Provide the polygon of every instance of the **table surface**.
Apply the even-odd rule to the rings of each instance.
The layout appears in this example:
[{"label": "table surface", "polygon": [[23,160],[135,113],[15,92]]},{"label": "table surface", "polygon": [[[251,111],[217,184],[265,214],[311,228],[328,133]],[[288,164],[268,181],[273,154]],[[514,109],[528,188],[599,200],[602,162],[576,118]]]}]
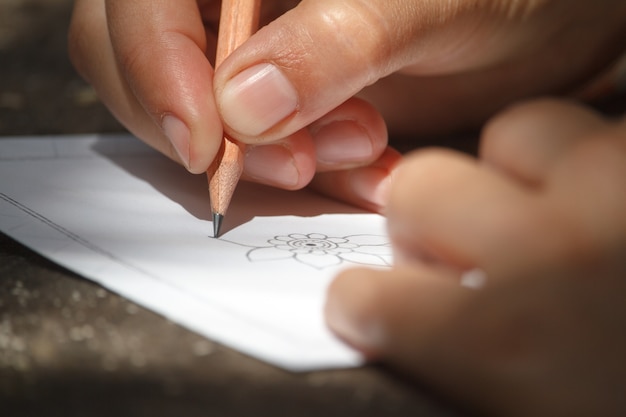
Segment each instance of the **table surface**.
[{"label": "table surface", "polygon": [[[293,416],[449,416],[458,414],[422,387],[382,367],[370,366],[357,369],[294,374],[273,367],[203,338],[47,260],[0,233],[0,407],[4,416],[142,415],[161,416],[248,416],[252,415]],[[66,32],[71,10],[71,0],[12,0],[0,2],[0,136],[119,132],[124,130],[100,104],[92,89],[76,75],[66,57]]]}]

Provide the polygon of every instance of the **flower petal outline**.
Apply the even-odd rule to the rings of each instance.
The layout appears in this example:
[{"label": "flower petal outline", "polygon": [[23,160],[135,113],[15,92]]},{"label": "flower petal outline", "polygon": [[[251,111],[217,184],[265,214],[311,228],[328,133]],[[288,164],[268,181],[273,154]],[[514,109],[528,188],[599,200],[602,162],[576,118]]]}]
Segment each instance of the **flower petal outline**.
[{"label": "flower petal outline", "polygon": [[351,253],[339,255],[345,261],[353,263],[362,265],[377,266],[390,266],[391,264],[387,262],[386,258],[376,255],[357,252],[351,252]]},{"label": "flower petal outline", "polygon": [[296,254],[295,257],[296,260],[304,264],[314,267],[318,269],[323,269],[328,267],[340,265],[342,261],[339,257],[332,255],[318,255],[308,253],[310,254]]},{"label": "flower petal outline", "polygon": [[247,256],[249,260],[254,261],[268,261],[285,259],[289,258],[293,258],[295,255],[290,251],[282,250],[276,247],[272,246],[273,247],[266,247],[254,248],[247,252]]}]

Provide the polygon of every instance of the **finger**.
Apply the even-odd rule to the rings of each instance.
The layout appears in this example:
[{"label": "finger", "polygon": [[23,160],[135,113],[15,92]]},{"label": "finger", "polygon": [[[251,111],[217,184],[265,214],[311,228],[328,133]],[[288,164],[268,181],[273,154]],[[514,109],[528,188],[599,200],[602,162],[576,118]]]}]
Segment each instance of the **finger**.
[{"label": "finger", "polygon": [[104,0],[97,1],[77,0],[74,4],[74,8],[69,33],[69,54],[73,64],[82,77],[92,85],[103,102],[117,119],[133,134],[164,154],[177,161],[181,162],[177,153],[160,129],[147,114],[132,92],[118,68],[111,44],[107,25]]},{"label": "finger", "polygon": [[[595,414],[592,410],[615,410],[618,404],[623,404],[623,394],[609,388],[624,377],[622,318],[619,309],[623,310],[624,270],[623,254],[599,267],[598,262],[527,266],[524,270],[510,271],[513,275],[484,290],[474,291],[455,285],[454,272],[422,266],[388,271],[354,270],[343,272],[330,286],[325,311],[328,325],[340,337],[372,358],[380,358],[468,406],[476,407],[486,415],[526,416],[531,415],[572,415],[572,410],[586,410],[580,415]],[[582,393],[572,398],[572,392]]]},{"label": "finger", "polygon": [[522,303],[517,298],[501,300],[489,290],[489,297],[479,291],[462,287],[458,283],[458,272],[444,268],[414,265],[410,268],[395,269],[388,271],[360,269],[344,271],[331,284],[328,291],[325,312],[326,324],[340,338],[363,353],[369,361],[377,359],[396,367],[404,374],[415,377],[454,398],[463,400],[465,405],[481,406],[491,411],[502,405],[501,396],[506,394],[510,404],[512,389],[500,389],[501,383],[518,384],[521,377],[516,360],[524,356],[524,350],[517,348],[527,335],[526,328],[520,328],[526,317],[507,304],[514,304],[518,308]]},{"label": "finger", "polygon": [[423,265],[414,265],[410,268],[404,268],[385,271],[360,268],[344,271],[333,281],[328,290],[325,308],[325,318],[330,329],[349,344],[364,352],[371,358],[384,355],[387,360],[395,357],[418,358],[421,348],[429,345],[433,334],[446,324],[454,314],[460,305],[473,291],[460,286],[458,282],[458,273],[453,270],[440,267],[430,267]]},{"label": "finger", "polygon": [[184,0],[175,2],[144,0],[130,2],[123,0],[108,0],[106,9],[112,44],[121,73],[138,101],[154,123],[170,141],[189,170],[198,173],[205,171],[215,156],[222,141],[222,129],[213,98],[212,67],[206,55],[206,34],[196,0]]},{"label": "finger", "polygon": [[537,193],[532,192],[465,155],[442,150],[432,150],[415,153],[396,171],[387,210],[389,232],[394,246],[394,254],[399,261],[417,258],[456,266],[462,270],[481,268],[490,276],[530,262],[539,262],[550,257],[565,256],[562,252],[573,248],[569,241],[577,231],[569,222],[569,218],[556,208],[544,203]]},{"label": "finger", "polygon": [[386,149],[388,138],[384,120],[372,105],[360,99],[352,98],[347,101],[308,127],[315,144],[318,172],[346,169],[369,165],[378,159]]},{"label": "finger", "polygon": [[[480,69],[500,67],[501,71],[525,81],[526,91],[548,88],[548,82],[528,81],[528,66],[519,62],[537,51],[540,45],[555,30],[551,18],[569,10],[564,5],[540,4],[494,8],[488,5],[477,5],[471,2],[444,0],[437,2],[390,0],[360,1],[304,0],[297,6],[262,29],[232,55],[216,73],[215,83],[218,108],[230,135],[244,142],[269,141],[286,136],[308,125],[367,86],[388,75],[400,70],[413,75],[442,75],[475,72]],[[529,21],[534,25],[531,37],[528,30]],[[516,85],[514,89],[519,95],[524,89]]]},{"label": "finger", "polygon": [[304,129],[286,138],[268,145],[248,146],[246,148],[242,179],[289,190],[294,190],[302,188],[309,184],[315,173],[316,162],[314,144],[309,132]]},{"label": "finger", "polygon": [[[387,138],[384,122],[372,106],[360,99],[351,99],[306,129],[301,130],[284,139],[268,144],[246,146],[243,178],[251,181],[286,189],[298,189],[306,186],[317,172],[333,170],[346,170],[371,164],[377,160],[385,150]],[[388,168],[379,163],[378,168]],[[376,183],[368,185],[375,187]]]},{"label": "finger", "polygon": [[[500,408],[502,402],[515,405],[511,400],[518,394],[510,385],[520,386],[515,359],[524,354],[518,346],[527,334],[521,324],[528,325],[519,314],[515,317],[506,304],[510,299],[501,300],[496,296],[486,297],[483,292],[462,287],[458,283],[458,274],[454,270],[413,264],[412,267],[387,271],[360,269],[344,271],[330,285],[324,312],[327,325],[339,338],[360,351],[370,360],[381,360],[408,376],[415,377],[466,405],[477,406],[490,411]],[[505,389],[501,388],[503,382],[507,384]],[[503,393],[507,400],[501,401]],[[516,307],[521,304],[516,298]]]},{"label": "finger", "polygon": [[317,173],[311,183],[311,187],[321,193],[341,201],[375,212],[384,212],[389,195],[394,170],[401,159],[401,155],[392,148],[386,148],[380,158],[370,165],[357,168]]},{"label": "finger", "polygon": [[607,124],[599,115],[580,105],[571,102],[543,99],[514,106],[494,117],[486,126],[483,132],[480,152],[482,159],[495,168],[529,184],[542,184],[557,161],[563,157],[578,142],[595,130],[603,129]]},{"label": "finger", "polygon": [[304,0],[296,7],[263,28],[232,55],[217,71],[215,81],[218,106],[228,134],[244,142],[271,141],[286,136],[308,125],[344,102],[367,85],[411,63],[414,57],[420,57],[426,62],[441,50],[424,41],[414,48],[413,41],[419,37],[415,34],[426,31],[428,20],[443,12],[438,8],[420,7],[419,2],[391,1],[363,1]]}]

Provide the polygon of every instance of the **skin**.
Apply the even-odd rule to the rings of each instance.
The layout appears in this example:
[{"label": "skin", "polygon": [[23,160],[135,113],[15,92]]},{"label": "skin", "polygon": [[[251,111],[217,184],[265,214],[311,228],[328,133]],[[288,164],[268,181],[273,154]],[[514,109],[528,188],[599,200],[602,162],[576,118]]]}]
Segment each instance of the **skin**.
[{"label": "skin", "polygon": [[[309,185],[332,196],[387,215],[397,264],[391,271],[352,270],[344,273],[330,286],[326,311],[329,328],[373,359],[382,360],[427,383],[461,405],[493,416],[625,415],[626,409],[620,389],[626,373],[624,356],[626,227],[626,122],[607,120],[575,103],[544,100],[510,107],[511,103],[533,96],[576,93],[623,54],[626,31],[626,3],[621,0],[344,0],[264,1],[263,27],[216,70],[212,69],[220,2],[208,0],[77,0],[70,30],[70,54],[77,69],[89,81],[112,112],[132,133],[197,174],[210,166],[225,133],[247,145],[245,179],[292,190]],[[484,125],[479,159],[446,150],[426,150],[403,158],[387,144],[388,134],[420,138]],[[482,288],[468,288],[462,275],[475,269],[487,280]]]},{"label": "skin", "polygon": [[[382,360],[410,375],[430,384],[445,396],[474,411],[496,416],[620,416],[626,413],[622,387],[626,371],[625,349],[626,287],[626,120],[607,120],[577,104],[546,100],[515,106],[492,119],[483,132],[480,159],[445,150],[425,150],[409,156],[398,169],[387,208],[389,229],[397,265],[389,271],[357,269],[342,273],[330,286],[326,308],[327,323],[336,334],[374,360]],[[462,272],[479,268],[487,279],[480,289],[462,284]]]},{"label": "skin", "polygon": [[[524,0],[520,1],[490,0],[316,0],[263,2],[263,27],[214,71],[211,64],[215,49],[219,2],[214,0],[135,0],[77,0],[70,30],[70,55],[78,71],[91,83],[110,110],[132,133],[196,173],[203,173],[214,159],[225,131],[235,139],[250,145],[246,154],[244,178],[292,190],[309,184],[317,172],[325,175],[317,188],[371,209],[382,210],[382,198],[399,155],[387,147],[387,129],[396,136],[446,133],[478,125],[504,106],[517,99],[539,94],[572,92],[618,57],[626,31],[626,3],[620,0]],[[256,70],[270,68],[274,77],[253,77]],[[344,173],[356,169],[354,176]]]}]

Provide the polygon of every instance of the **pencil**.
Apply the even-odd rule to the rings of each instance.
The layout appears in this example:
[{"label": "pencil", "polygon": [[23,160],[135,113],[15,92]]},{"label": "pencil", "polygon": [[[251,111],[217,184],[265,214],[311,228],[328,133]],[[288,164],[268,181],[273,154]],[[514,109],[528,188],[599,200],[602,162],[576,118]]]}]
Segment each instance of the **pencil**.
[{"label": "pencil", "polygon": [[[207,171],[211,209],[212,213],[214,238],[219,236],[222,223],[240,177],[243,170],[243,149],[225,135],[221,148],[214,161]],[[216,57],[216,68],[239,46],[253,34],[258,29],[261,0],[222,0]]]}]

